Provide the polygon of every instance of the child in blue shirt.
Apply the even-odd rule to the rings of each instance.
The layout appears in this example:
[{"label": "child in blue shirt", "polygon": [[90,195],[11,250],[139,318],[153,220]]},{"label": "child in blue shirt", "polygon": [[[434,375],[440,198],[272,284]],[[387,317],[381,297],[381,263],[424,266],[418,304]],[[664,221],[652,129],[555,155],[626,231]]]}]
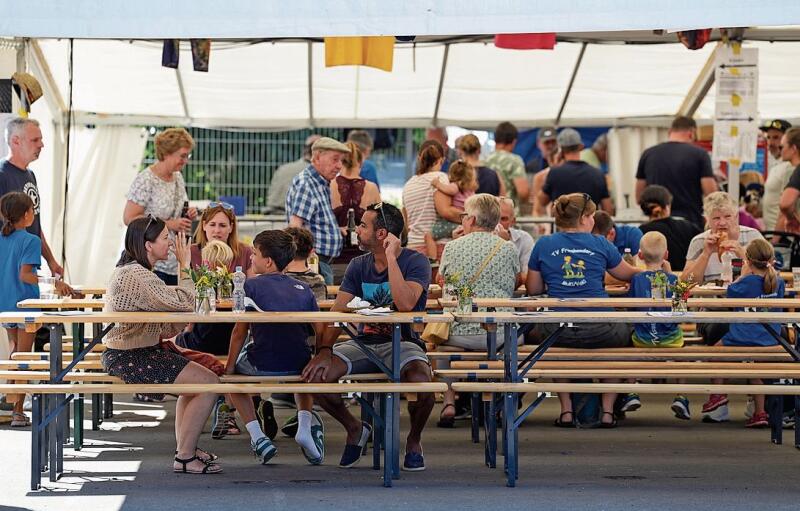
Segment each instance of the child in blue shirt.
[{"label": "child in blue shirt", "polygon": [[[666,278],[667,284],[664,290],[664,298],[672,298],[671,286],[677,282],[677,277],[673,274],[665,272],[665,262],[668,258],[667,241],[666,237],[659,232],[653,231],[643,235],[640,241],[638,256],[645,265],[646,270],[637,274],[632,278],[628,296],[639,298],[652,298],[652,280],[658,277],[659,272],[664,276],[660,279]],[[635,323],[632,338],[633,346],[639,348],[681,348],[684,342],[682,329],[678,323]],[[671,408],[677,418],[686,420],[690,419],[689,400],[683,395],[676,395]],[[632,393],[623,398],[621,411],[628,412],[637,410],[641,405],[638,394]],[[670,308],[654,307],[649,311],[664,311]]]},{"label": "child in blue shirt", "polygon": [[[760,238],[750,241],[745,250],[746,258],[741,277],[727,287],[726,298],[783,298],[785,290],[785,284],[774,269],[774,250],[771,244],[764,239]],[[747,323],[732,323],[720,342],[723,346],[754,346],[761,347],[778,345],[775,339],[761,324]],[[704,421],[719,422],[728,420],[729,414],[727,409],[728,397],[723,394],[712,394],[703,406]],[[765,395],[753,395],[755,408],[754,413],[746,422],[745,427],[767,427],[769,417],[765,410]],[[765,326],[780,336],[782,326],[776,322]],[[751,384],[763,384],[760,379],[750,379]],[[724,380],[715,378],[712,383],[721,384]],[[776,311],[776,309],[767,309],[767,311]]]},{"label": "child in blue shirt", "polygon": [[[0,282],[4,283],[0,296],[0,311],[18,311],[17,302],[26,299],[39,297],[37,270],[41,261],[41,239],[37,236],[27,232],[26,228],[32,225],[35,217],[33,200],[26,194],[21,192],[10,192],[0,197],[0,215],[2,219],[2,231],[0,235]],[[26,332],[23,324],[4,323],[9,338],[9,353],[20,351],[31,351],[35,334]],[[11,427],[25,427],[30,425],[30,421],[23,411],[23,395],[7,395],[7,402],[14,402]]]},{"label": "child in blue shirt", "polygon": [[[283,323],[237,323],[232,333],[226,368],[226,374],[265,375],[280,375],[299,374],[311,358],[311,350],[307,341],[312,328],[308,323],[287,322]],[[281,230],[267,230],[257,235],[253,242],[254,248],[252,256],[253,267],[258,276],[248,279],[245,284],[245,294],[262,311],[298,312],[319,310],[314,294],[306,284],[284,274],[284,270],[295,255],[296,245],[291,235]],[[312,411],[313,397],[309,394],[295,394],[298,412],[298,427],[295,439],[309,463],[317,465],[322,463],[324,456],[324,427],[320,416]],[[231,394],[230,397],[243,420],[246,428],[251,437],[251,446],[262,464],[266,464],[278,451],[265,434],[256,416],[251,396],[244,394]],[[249,330],[253,340],[243,347]]]}]

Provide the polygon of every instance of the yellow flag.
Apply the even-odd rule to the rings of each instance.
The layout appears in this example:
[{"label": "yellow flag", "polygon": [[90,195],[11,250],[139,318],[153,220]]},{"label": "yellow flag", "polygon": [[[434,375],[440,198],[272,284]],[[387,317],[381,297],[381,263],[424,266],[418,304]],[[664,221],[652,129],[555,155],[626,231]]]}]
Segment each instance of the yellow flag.
[{"label": "yellow flag", "polygon": [[391,72],[393,65],[393,51],[395,38],[391,36],[371,36],[365,37],[360,36],[356,37],[324,37],[326,67],[346,65],[363,65]]}]

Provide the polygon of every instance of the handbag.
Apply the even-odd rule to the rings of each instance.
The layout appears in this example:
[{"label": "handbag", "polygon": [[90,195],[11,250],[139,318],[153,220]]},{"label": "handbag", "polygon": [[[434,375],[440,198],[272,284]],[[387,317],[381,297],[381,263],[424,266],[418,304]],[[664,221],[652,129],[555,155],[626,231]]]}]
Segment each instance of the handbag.
[{"label": "handbag", "polygon": [[[444,344],[449,339],[450,323],[430,323],[426,325],[424,330],[420,337],[423,341],[438,345]],[[471,287],[489,263],[505,242],[505,240],[500,239],[482,262],[475,274],[468,280]]]}]

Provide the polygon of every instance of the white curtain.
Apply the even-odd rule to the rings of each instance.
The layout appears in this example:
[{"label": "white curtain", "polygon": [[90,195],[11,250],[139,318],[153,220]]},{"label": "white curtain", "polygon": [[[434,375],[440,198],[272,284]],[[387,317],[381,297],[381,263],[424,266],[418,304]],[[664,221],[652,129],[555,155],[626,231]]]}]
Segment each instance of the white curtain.
[{"label": "white curtain", "polygon": [[[635,179],[639,158],[644,150],[668,139],[668,129],[651,127],[628,127],[626,128],[613,128],[609,131],[608,138],[609,166],[612,179],[613,197],[616,205],[617,215],[637,217],[641,215],[635,197]],[[626,209],[626,194],[628,200]]]},{"label": "white curtain", "polygon": [[83,127],[73,128],[71,154],[80,156],[80,160],[72,158],[65,218],[67,232],[65,269],[70,283],[89,285],[105,285],[120,255],[125,233],[125,226],[122,220],[126,192],[139,169],[147,139],[144,128],[116,126],[100,126],[93,129]]}]

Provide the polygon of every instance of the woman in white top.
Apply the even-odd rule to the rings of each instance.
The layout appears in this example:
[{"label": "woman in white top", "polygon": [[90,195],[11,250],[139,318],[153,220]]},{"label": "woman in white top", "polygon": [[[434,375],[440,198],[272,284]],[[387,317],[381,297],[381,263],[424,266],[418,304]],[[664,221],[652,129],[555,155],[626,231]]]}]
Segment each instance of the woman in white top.
[{"label": "woman in white top", "polygon": [[[123,222],[128,225],[135,219],[151,215],[166,222],[172,240],[177,232],[189,233],[193,220],[197,215],[196,208],[189,208],[183,217],[183,206],[188,200],[183,177],[181,172],[189,160],[195,141],[184,128],[169,128],[156,135],[154,142],[157,162],[140,172],[131,184],[127,197],[127,201],[123,214]],[[154,271],[167,285],[178,285],[178,263],[174,255],[170,254],[166,260],[155,262]]]},{"label": "woman in white top", "polygon": [[[408,230],[408,240],[407,247],[425,254],[425,234],[430,232],[438,215],[452,222],[460,223],[460,211],[452,207],[452,202],[450,197],[438,191],[433,187],[432,182],[437,179],[449,184],[448,175],[440,171],[444,158],[444,149],[437,141],[429,140],[423,143],[418,154],[416,173],[406,184],[403,189],[403,212]],[[443,249],[445,240],[440,240],[441,244],[439,254]]]}]

